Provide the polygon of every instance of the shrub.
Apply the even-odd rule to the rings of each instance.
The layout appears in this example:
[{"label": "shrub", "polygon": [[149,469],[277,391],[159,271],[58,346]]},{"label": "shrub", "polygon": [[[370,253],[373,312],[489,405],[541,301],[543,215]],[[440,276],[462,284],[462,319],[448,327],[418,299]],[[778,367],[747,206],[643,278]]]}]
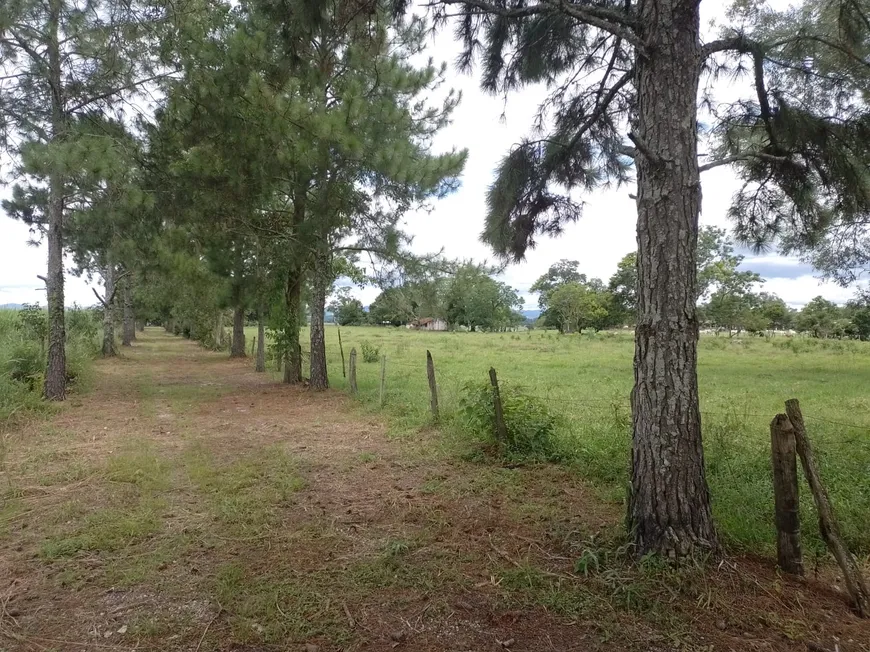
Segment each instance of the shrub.
[{"label": "shrub", "polygon": [[18,327],[26,339],[37,342],[43,343],[47,337],[48,333],[48,324],[47,313],[37,304],[23,304],[23,306],[18,312]]},{"label": "shrub", "polygon": [[373,363],[378,361],[380,356],[380,348],[375,346],[368,342],[366,341],[361,343],[361,352],[364,363]]},{"label": "shrub", "polygon": [[557,419],[544,401],[526,393],[520,388],[505,384],[500,390],[507,435],[505,443],[498,440],[495,420],[494,391],[490,383],[470,383],[464,386],[464,394],[460,401],[460,416],[465,430],[499,449],[500,454],[509,459],[525,459],[555,461],[562,457],[556,442]]},{"label": "shrub", "polygon": [[14,344],[7,351],[8,357],[6,361],[8,376],[15,381],[23,384],[31,391],[41,391],[44,368],[43,356],[39,343],[22,341]]}]

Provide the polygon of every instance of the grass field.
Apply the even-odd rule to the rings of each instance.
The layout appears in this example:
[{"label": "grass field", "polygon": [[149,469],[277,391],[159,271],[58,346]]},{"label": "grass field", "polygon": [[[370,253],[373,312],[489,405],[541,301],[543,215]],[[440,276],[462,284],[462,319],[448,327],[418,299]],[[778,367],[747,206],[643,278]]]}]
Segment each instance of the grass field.
[{"label": "grass field", "polygon": [[[837,513],[849,543],[864,554],[870,552],[870,529],[865,525],[870,503],[870,344],[844,341],[782,338],[730,338],[709,336],[700,340],[699,379],[707,466],[718,527],[731,549],[769,553],[773,551],[771,474],[769,460],[769,423],[787,398],[799,398]],[[496,367],[501,383],[517,385],[543,400],[559,418],[559,443],[565,462],[594,483],[608,500],[623,500],[628,477],[633,344],[630,332],[561,336],[552,332],[534,331],[519,333],[429,333],[390,328],[346,327],[341,330],[345,354],[367,342],[387,356],[385,411],[390,415],[394,432],[408,434],[430,423],[425,358],[427,348],[435,360],[446,444],[463,442],[463,422],[459,408],[468,383],[487,383],[489,366]],[[359,360],[358,379],[361,400],[370,410],[378,410],[380,365]],[[802,487],[805,545],[810,555],[825,548],[817,535],[809,489]],[[342,374],[337,329],[328,327],[327,340],[331,386],[348,389]]]}]

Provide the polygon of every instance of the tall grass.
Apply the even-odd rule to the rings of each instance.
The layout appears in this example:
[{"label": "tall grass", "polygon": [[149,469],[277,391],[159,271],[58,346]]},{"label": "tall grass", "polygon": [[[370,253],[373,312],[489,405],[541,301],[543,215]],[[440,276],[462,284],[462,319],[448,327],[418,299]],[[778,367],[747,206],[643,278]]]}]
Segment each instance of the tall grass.
[{"label": "tall grass", "polygon": [[[866,523],[870,497],[870,343],[799,338],[719,337],[703,337],[699,346],[699,382],[708,479],[720,533],[731,548],[770,552],[774,544],[773,507],[769,424],[788,398],[799,398],[846,540],[857,550],[870,553],[870,528]],[[487,382],[489,366],[496,367],[500,381],[536,397],[557,417],[557,457],[600,488],[606,498],[623,501],[629,477],[633,343],[631,333],[615,332],[561,336],[553,332],[493,333],[428,333],[389,328],[342,327],[345,355],[365,342],[387,356],[386,410],[396,431],[411,433],[431,423],[425,362],[426,349],[433,353],[438,381],[442,430],[450,443],[469,444],[476,429],[462,409],[468,387]],[[357,375],[361,402],[370,410],[378,410],[379,365],[359,362]],[[346,390],[335,328],[326,329],[331,386]],[[807,486],[801,492],[806,548],[822,550],[824,546],[816,534],[814,510]]]},{"label": "tall grass", "polygon": [[[41,397],[46,359],[47,315],[44,309],[32,308],[21,310],[0,309],[0,424],[44,407]],[[97,316],[90,310],[74,307],[67,310],[67,373],[71,383],[81,383],[85,377],[90,362],[99,352],[98,330],[99,324]]]}]

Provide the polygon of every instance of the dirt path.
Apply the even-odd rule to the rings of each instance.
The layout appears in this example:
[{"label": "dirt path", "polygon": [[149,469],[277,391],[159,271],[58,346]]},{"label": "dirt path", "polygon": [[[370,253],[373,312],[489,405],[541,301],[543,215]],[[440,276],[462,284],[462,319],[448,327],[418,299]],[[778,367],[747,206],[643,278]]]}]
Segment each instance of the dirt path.
[{"label": "dirt path", "polygon": [[379,419],[363,414],[344,396],[286,387],[242,362],[203,351],[194,344],[150,329],[123,359],[98,363],[92,391],[72,398],[54,417],[33,423],[7,437],[0,556],[0,650],[409,650],[422,651],[557,650],[801,650],[809,640],[846,651],[870,650],[870,626],[851,616],[826,577],[804,583],[779,580],[762,561],[728,560],[714,572],[629,563],[629,551],[615,540],[621,506],[603,502],[568,469],[550,466],[513,469],[463,462],[435,430],[392,439]]}]

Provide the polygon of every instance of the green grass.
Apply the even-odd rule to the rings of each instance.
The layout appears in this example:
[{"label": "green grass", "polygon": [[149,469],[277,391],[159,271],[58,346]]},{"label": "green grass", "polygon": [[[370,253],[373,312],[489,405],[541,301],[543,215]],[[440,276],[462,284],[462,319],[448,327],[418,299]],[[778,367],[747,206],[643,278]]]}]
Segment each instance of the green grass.
[{"label": "green grass", "polygon": [[[21,417],[50,409],[51,404],[41,400],[41,396],[46,356],[46,347],[39,336],[27,327],[17,310],[1,309],[0,314],[0,429]],[[67,370],[70,381],[80,389],[87,386],[90,361],[99,353],[96,316],[90,311],[75,309],[67,311]]]},{"label": "green grass", "polygon": [[[870,344],[850,341],[711,336],[702,338],[699,347],[699,381],[707,466],[718,527],[731,548],[768,552],[773,549],[772,490],[769,456],[769,424],[775,414],[783,411],[785,399],[798,398],[847,542],[860,551],[870,551],[870,531],[865,522],[870,509],[870,378]],[[341,330],[345,356],[367,342],[387,356],[386,407],[394,433],[409,433],[431,423],[425,363],[426,349],[431,351],[435,362],[445,442],[454,444],[466,438],[459,409],[467,384],[486,382],[490,366],[495,367],[501,383],[520,387],[543,400],[560,419],[558,438],[563,461],[600,487],[605,497],[620,501],[625,493],[629,467],[633,341],[629,332],[561,336],[553,332],[491,333],[425,333],[392,328],[346,327]],[[364,363],[359,355],[358,376],[361,403],[372,411],[379,410],[379,363]],[[346,391],[335,326],[327,327],[327,348],[331,385]],[[815,518],[809,491],[804,485],[802,495],[806,545],[811,549],[824,547],[815,532]]]}]

